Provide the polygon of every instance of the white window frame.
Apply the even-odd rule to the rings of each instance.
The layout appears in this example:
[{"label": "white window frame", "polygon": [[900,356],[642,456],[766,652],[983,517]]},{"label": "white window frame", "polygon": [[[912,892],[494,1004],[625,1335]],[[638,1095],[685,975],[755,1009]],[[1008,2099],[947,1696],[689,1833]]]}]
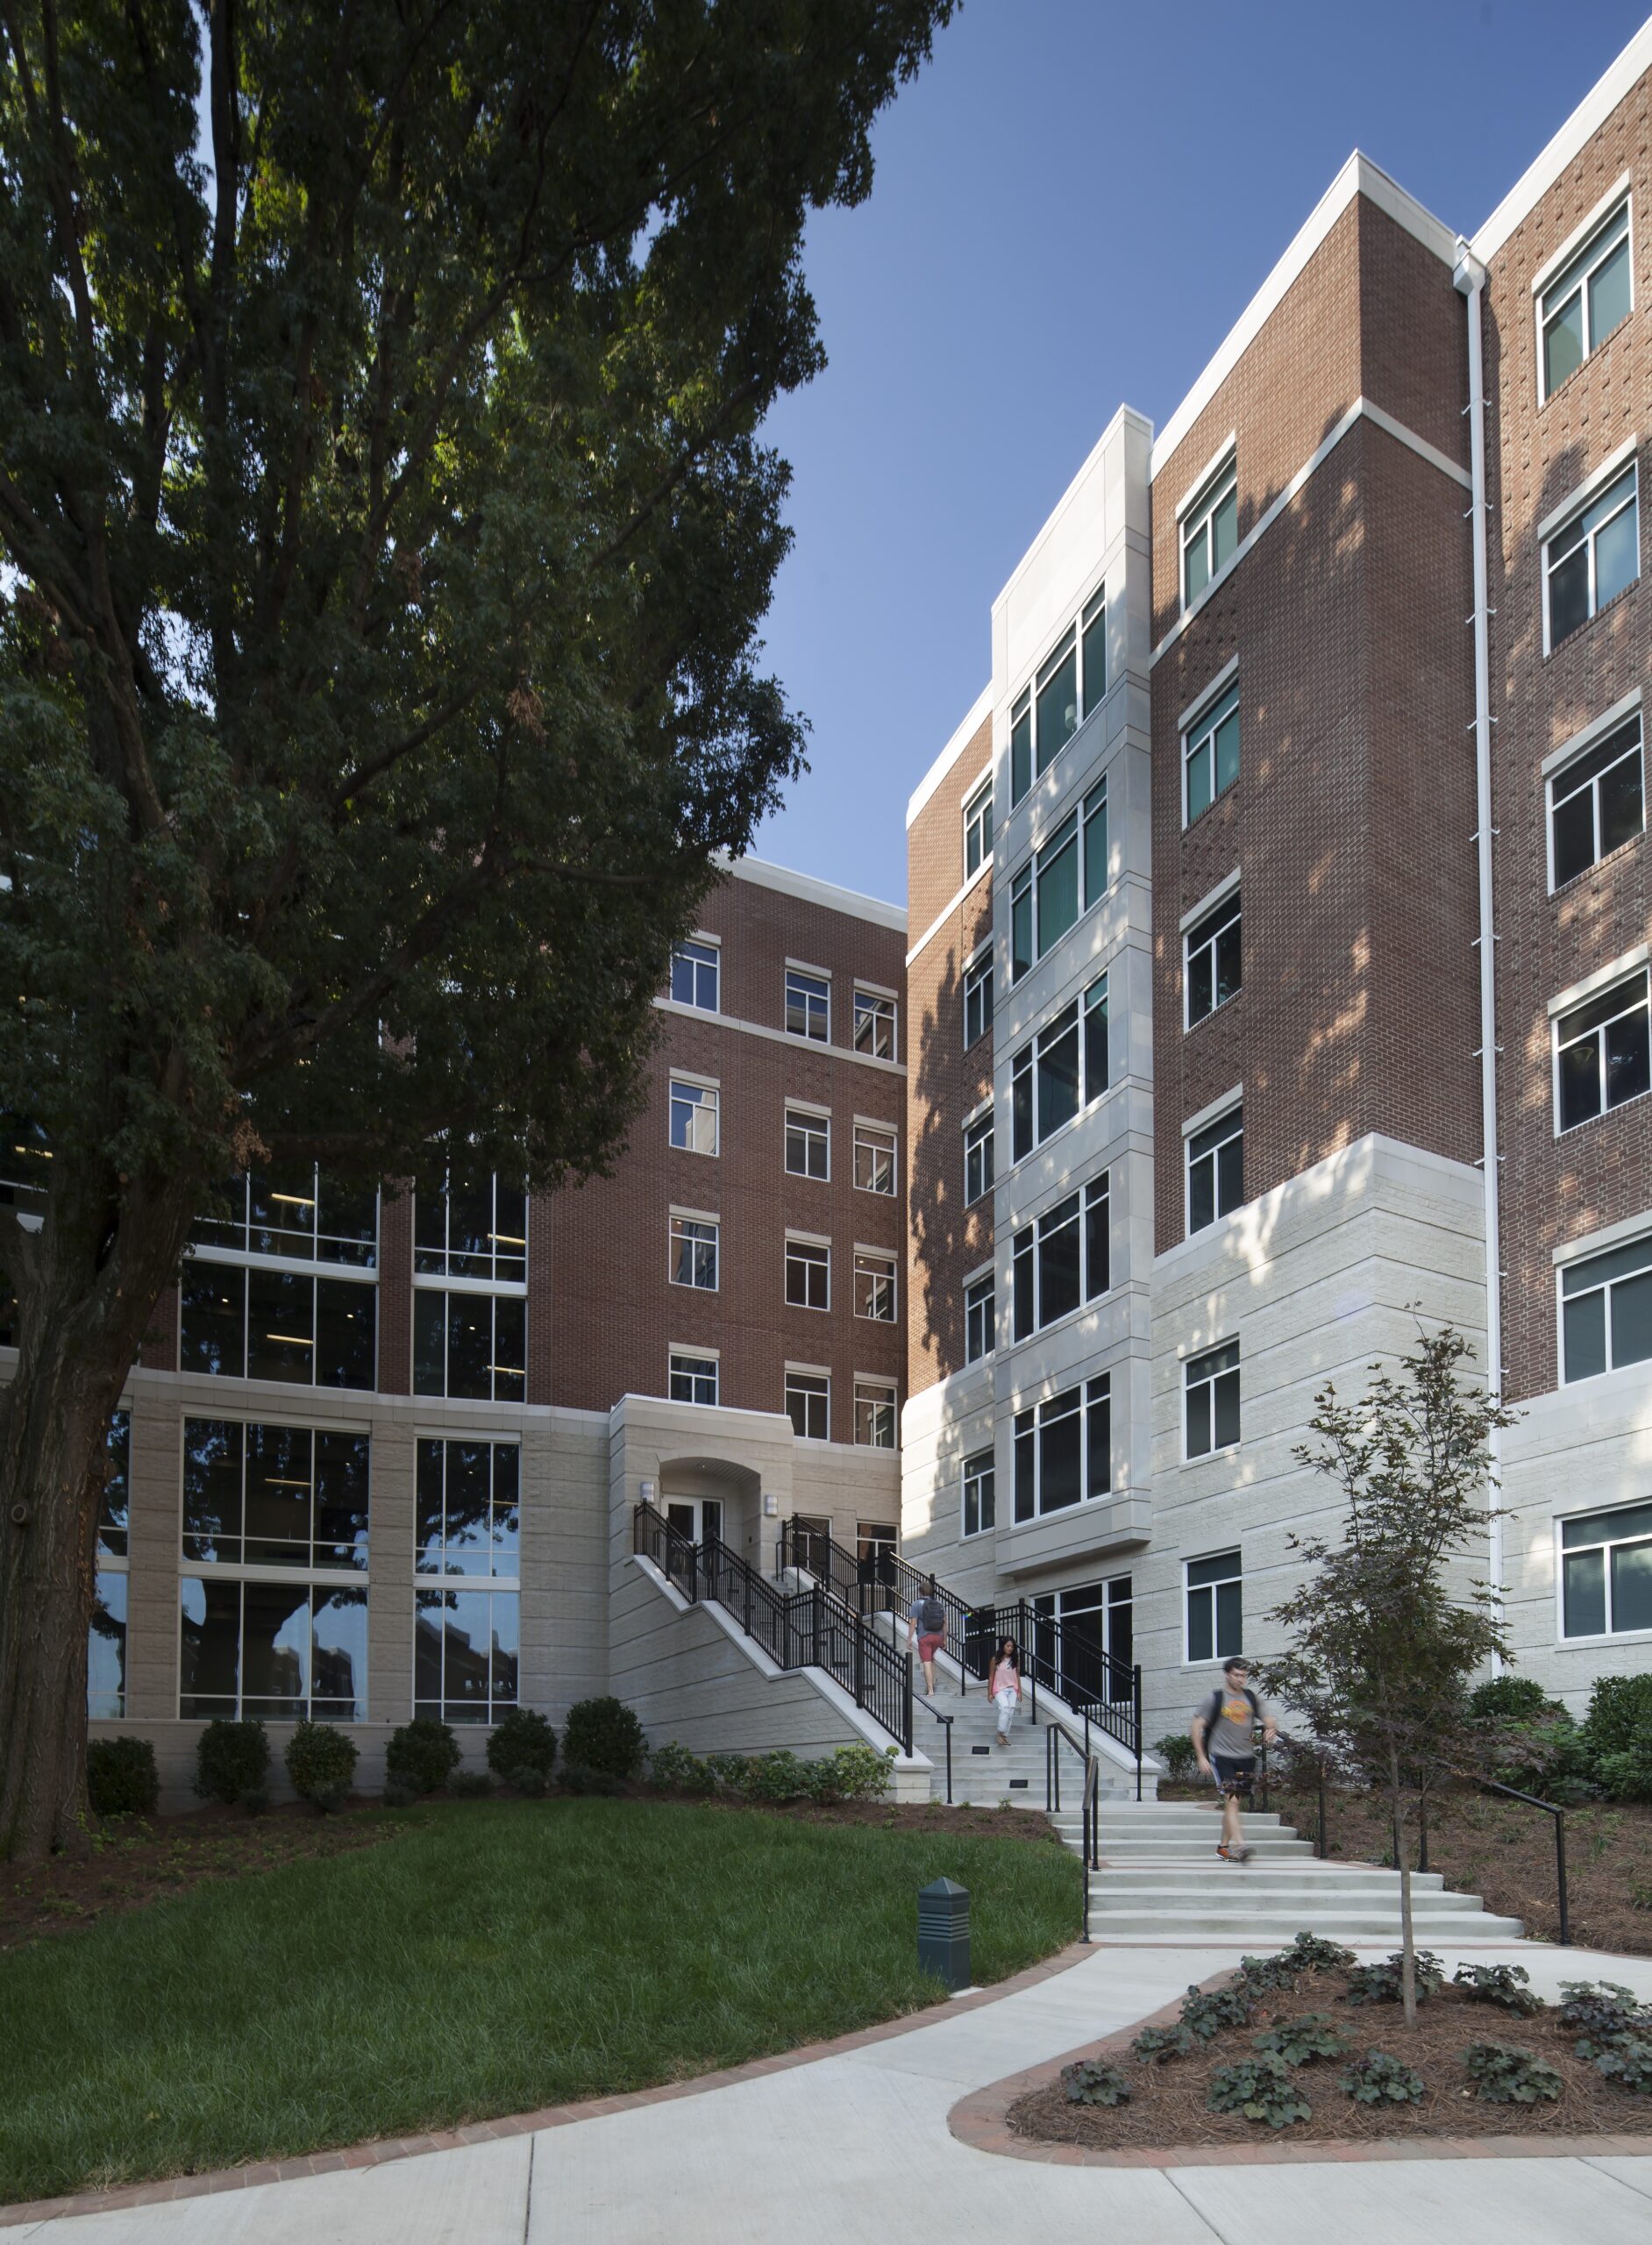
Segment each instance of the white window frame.
[{"label": "white window frame", "polygon": [[[1010,1528],[1026,1529],[1048,1518],[1079,1513],[1085,1506],[1105,1501],[1113,1497],[1112,1457],[1111,1371],[1072,1380],[1067,1386],[1031,1401],[1018,1401],[1011,1407]],[[1043,1441],[1046,1414],[1056,1403],[1065,1403],[1069,1394],[1077,1398],[1076,1411],[1079,1424],[1079,1488],[1075,1503],[1049,1507],[1043,1503]],[[1018,1444],[1022,1437],[1022,1419],[1030,1418],[1033,1466],[1032,1510],[1024,1520],[1017,1511]],[[1106,1411],[1108,1450],[1102,1487],[1092,1491],[1092,1434],[1093,1415],[1100,1408]],[[1054,1415],[1053,1423],[1073,1414],[1065,1410]]]},{"label": "white window frame", "polygon": [[[1108,975],[1104,973],[1042,1023],[1010,1057],[1011,1097],[1009,1123],[1012,1165],[1028,1158],[1050,1139],[1075,1122],[1109,1087],[1106,1066],[1100,1085],[1091,1085],[1089,1022],[1094,1010],[1108,1003]],[[1078,1105],[1073,1115],[1047,1126],[1043,1115],[1041,1061],[1046,1044],[1058,1043],[1068,1031],[1062,1025],[1070,1012],[1073,1014],[1077,1041]],[[1018,1151],[1015,1135],[1015,1087],[1023,1076],[1029,1078],[1032,1136],[1027,1148]],[[1105,1037],[1102,1047],[1104,1064],[1107,1057]]]},{"label": "white window frame", "polygon": [[[687,1152],[698,1158],[718,1158],[720,1154],[721,1099],[719,1080],[695,1076],[685,1071],[675,1069],[670,1071],[668,1094],[668,1144],[671,1150]],[[701,1099],[687,1104],[691,1115],[710,1115],[712,1143],[709,1148],[680,1144],[673,1136],[678,1087],[704,1095]]]},{"label": "white window frame", "polygon": [[[1648,1500],[1644,1496],[1620,1503],[1594,1504],[1556,1516],[1552,1523],[1555,1596],[1555,1643],[1556,1649],[1652,1642],[1652,1629],[1615,1630],[1611,1626],[1613,1603],[1612,1572],[1609,1557],[1602,1564],[1608,1627],[1604,1632],[1568,1634],[1565,1629],[1565,1561],[1570,1553],[1563,1542],[1563,1529],[1571,1520],[1644,1510]],[[1608,1555],[1615,1548],[1647,1542],[1646,1536],[1607,1537],[1600,1542],[1570,1548],[1570,1556],[1597,1549]]]},{"label": "white window frame", "polygon": [[[900,1137],[894,1125],[857,1115],[852,1125],[851,1172],[854,1189],[881,1198],[898,1197],[900,1189]],[[863,1148],[875,1156],[880,1153],[887,1157],[889,1183],[887,1189],[874,1184],[862,1184],[859,1157]]]},{"label": "white window frame", "polygon": [[[854,1445],[895,1453],[899,1449],[899,1386],[893,1379],[857,1373],[854,1379]],[[889,1414],[890,1439],[887,1443],[862,1437],[862,1404],[865,1404],[872,1414],[886,1407]]]},{"label": "white window frame", "polygon": [[[1632,453],[1626,463],[1603,480],[1599,488],[1591,484],[1541,538],[1540,565],[1544,658],[1576,637],[1601,613],[1597,584],[1597,546],[1601,531],[1632,505],[1636,514],[1636,571],[1623,591],[1639,581],[1641,573],[1641,531],[1638,507],[1638,457]],[[1587,552],[1588,607],[1583,621],[1557,643],[1552,635],[1550,584],[1556,561],[1569,559],[1581,541]],[[1583,531],[1581,540],[1571,536],[1621,488],[1627,491],[1609,511]],[[1556,557],[1555,549],[1562,540],[1569,540],[1563,553]]]},{"label": "white window frame", "polygon": [[818,1384],[806,1389],[800,1386],[796,1392],[806,1400],[805,1418],[809,1415],[807,1406],[809,1401],[817,1400],[823,1406],[825,1430],[822,1435],[798,1433],[794,1424],[795,1440],[829,1442],[831,1438],[831,1377],[829,1368],[787,1362],[783,1371],[783,1408],[789,1419],[794,1379]]},{"label": "white window frame", "polygon": [[[964,1050],[968,1051],[992,1030],[993,1015],[993,947],[990,937],[965,964],[962,978]],[[979,1002],[980,1025],[972,1037],[970,1032],[971,1001],[980,991],[985,993]]]},{"label": "white window frame", "polygon": [[[857,980],[852,993],[851,1049],[863,1057],[894,1063],[898,1061],[898,994],[883,987]],[[869,1042],[863,1045],[861,1030],[863,1019],[874,1024]],[[879,1026],[886,1029],[887,1051],[877,1051]]]},{"label": "white window frame", "polygon": [[1237,783],[1243,768],[1243,721],[1241,724],[1240,766],[1226,787],[1215,788],[1215,733],[1228,716],[1239,715],[1239,685],[1236,676],[1230,678],[1225,688],[1208,696],[1200,709],[1183,726],[1181,732],[1182,824],[1185,830],[1195,822],[1191,809],[1190,771],[1193,757],[1202,749],[1208,747],[1211,762],[1213,794],[1197,818],[1206,816]]},{"label": "white window frame", "polygon": [[[668,1283],[694,1293],[720,1293],[721,1268],[721,1218],[715,1213],[672,1207],[668,1215]],[[681,1280],[674,1275],[678,1262],[677,1248],[684,1244],[695,1247],[710,1244],[714,1280],[710,1286],[701,1286],[693,1280]],[[696,1238],[680,1239],[676,1227],[686,1224],[709,1227],[713,1236],[709,1243]]]},{"label": "white window frame", "polygon": [[[829,1314],[831,1307],[831,1244],[830,1240],[813,1235],[787,1230],[785,1238],[785,1277],[784,1297],[787,1307],[816,1314]],[[791,1290],[791,1274],[794,1249],[801,1251],[795,1258],[800,1270],[824,1270],[826,1301],[818,1303],[794,1299]],[[805,1293],[808,1292],[808,1281],[805,1279]]]},{"label": "white window frame", "polygon": [[[1214,1551],[1197,1553],[1182,1561],[1183,1667],[1207,1668],[1222,1659],[1234,1657],[1243,1652],[1243,1572],[1242,1547],[1228,1547]],[[1241,1586],[1241,1644],[1224,1654],[1219,1641],[1217,1590],[1226,1582],[1237,1582]],[[1208,1593],[1211,1602],[1212,1652],[1194,1659],[1191,1652],[1190,1601],[1194,1590]],[[1197,1586],[1188,1583],[1189,1570],[1194,1565],[1228,1557],[1230,1549],[1235,1565],[1235,1572]]]},{"label": "white window frame", "polygon": [[[991,1443],[962,1459],[960,1469],[960,1540],[971,1540],[995,1532],[995,1452]],[[983,1518],[979,1491],[983,1479],[990,1480],[993,1487],[992,1519]],[[972,1481],[976,1488],[977,1524],[972,1529],[969,1525],[969,1493]]]},{"label": "white window frame", "polygon": [[721,1016],[721,937],[701,930],[697,930],[673,946],[670,973],[670,985],[674,985],[676,963],[679,955],[693,945],[707,949],[713,954],[709,960],[694,960],[695,986],[698,989],[700,970],[709,968],[712,977],[715,1001],[709,1008],[701,1005],[697,997],[690,1001],[679,1000],[673,994],[671,1002],[691,1010]]},{"label": "white window frame", "polygon": [[[1007,765],[1010,810],[1025,799],[1107,694],[1108,685],[1106,640],[1107,587],[1105,578],[1092,588],[1068,623],[1053,637],[1047,652],[1012,698]],[[1038,711],[1040,693],[1072,649],[1074,665],[1075,723],[1046,757],[1040,752]],[[1086,673],[1086,639],[1096,622],[1101,622],[1102,681],[1099,693],[1093,694]],[[1028,785],[1018,793],[1015,787],[1014,734],[1023,713],[1029,725]]]},{"label": "white window frame", "polygon": [[[1184,918],[1181,932],[1183,1023],[1185,1035],[1211,1018],[1243,993],[1243,893],[1240,880],[1232,876]],[[1240,982],[1226,999],[1217,995],[1214,955],[1215,941],[1235,920],[1240,924]],[[1191,965],[1195,952],[1193,939],[1221,914],[1220,920],[1197,948],[1201,951],[1210,950],[1212,959],[1212,1006],[1195,1019],[1191,1013]]]},{"label": "white window frame", "polygon": [[[830,970],[789,959],[786,961],[782,1025],[783,1033],[802,1043],[831,1045],[832,978]],[[794,980],[801,985],[799,993],[806,1021],[813,1021],[815,1003],[823,991],[824,1029],[817,1037],[811,1028],[797,1030],[790,1025]],[[818,985],[818,989],[804,989],[801,985]]]},{"label": "white window frame", "polygon": [[[1635,837],[1614,845],[1611,852],[1601,852],[1599,788],[1606,773],[1633,759],[1638,763],[1641,800],[1641,836],[1646,834],[1647,785],[1645,726],[1638,691],[1626,709],[1622,705],[1585,730],[1581,738],[1569,745],[1546,775],[1545,801],[1548,887],[1550,894],[1583,879],[1612,855],[1629,847]],[[1557,876],[1555,840],[1555,817],[1560,801],[1570,802],[1586,789],[1590,794],[1596,852],[1588,865],[1560,884]],[[1578,786],[1566,788],[1568,775],[1621,737],[1626,742],[1632,732],[1634,741]]]},{"label": "white window frame", "polygon": [[[1183,1123],[1184,1234],[1188,1239],[1198,1236],[1192,1220],[1193,1145],[1195,1138],[1234,1118],[1238,1118],[1238,1131],[1231,1131],[1201,1158],[1209,1158],[1214,1165],[1212,1175],[1219,1180],[1219,1154],[1234,1136],[1243,1138],[1243,1095],[1240,1089]],[[1199,1231],[1213,1231],[1229,1215],[1247,1204],[1243,1196],[1233,1209],[1218,1208],[1210,1223],[1199,1227]],[[1213,1205],[1219,1196],[1213,1189]]]},{"label": "white window frame", "polygon": [[[668,1372],[666,1395],[668,1400],[688,1402],[696,1408],[717,1408],[720,1404],[720,1350],[695,1344],[668,1343]],[[677,1362],[680,1358],[686,1363],[709,1369],[712,1393],[709,1400],[697,1397],[679,1398],[672,1394],[672,1383],[677,1376]],[[704,1376],[702,1371],[687,1375],[696,1379]]]},{"label": "white window frame", "polygon": [[[1619,1112],[1648,1095],[1645,1091],[1609,1105],[1605,1101],[1606,1080],[1603,1038],[1607,1022],[1566,1041],[1566,1050],[1592,1036],[1596,1042],[1597,1064],[1603,1103],[1594,1113],[1570,1124],[1563,1122],[1561,1101],[1561,1025],[1569,1015],[1620,989],[1626,1001],[1610,1019],[1615,1021],[1641,1008],[1648,1011],[1648,1027],[1652,1030],[1652,967],[1643,957],[1618,974],[1608,970],[1563,1000],[1550,1001],[1552,1109],[1555,1137],[1559,1140]],[[1638,982],[1640,993],[1638,1003],[1626,995]]]},{"label": "white window frame", "polygon": [[[789,1099],[785,1103],[782,1139],[783,1174],[811,1182],[830,1183],[831,1176],[831,1110]],[[807,1166],[794,1169],[790,1161],[790,1141],[794,1128],[806,1140],[823,1142],[825,1151],[825,1169],[818,1173]]]},{"label": "white window frame", "polygon": [[1637,1247],[1644,1247],[1648,1269],[1652,1271],[1652,1217],[1633,1219],[1623,1237],[1598,1237],[1580,1248],[1569,1247],[1555,1267],[1556,1361],[1561,1388],[1575,1387],[1588,1380],[1631,1371],[1652,1372],[1652,1359],[1632,1358],[1620,1365],[1613,1360],[1611,1302],[1611,1287],[1640,1273],[1631,1271],[1621,1273],[1620,1279],[1602,1281],[1600,1289],[1606,1296],[1603,1309],[1607,1362],[1599,1372],[1569,1375],[1565,1336],[1565,1306],[1569,1299],[1583,1299],[1598,1289],[1591,1286],[1577,1295],[1568,1295],[1565,1286],[1566,1274],[1604,1257]]},{"label": "white window frame", "polygon": [[[1242,541],[1239,531],[1236,484],[1236,443],[1230,438],[1207,474],[1200,480],[1187,501],[1178,510],[1179,612],[1185,616],[1205,597],[1237,556]],[[1230,492],[1235,499],[1235,551],[1219,564],[1214,559],[1212,531],[1214,517]],[[1203,543],[1207,574],[1203,583],[1193,593],[1188,590],[1188,558],[1193,547]]]},{"label": "white window frame", "polygon": [[[972,788],[965,799],[962,814],[964,837],[963,877],[965,883],[971,882],[991,865],[993,856],[994,775],[991,766]],[[972,835],[978,842],[978,852],[972,865],[971,846]]]},{"label": "white window frame", "polygon": [[[1577,374],[1583,370],[1601,344],[1625,324],[1635,310],[1635,245],[1632,196],[1627,174],[1543,267],[1532,283],[1540,406],[1546,403]],[[1614,246],[1619,217],[1624,219],[1628,262],[1629,304],[1625,318],[1598,339],[1593,333],[1588,282],[1606,253]],[[1545,335],[1549,321],[1549,301],[1566,281],[1573,282],[1557,300],[1556,311],[1577,289],[1581,290],[1584,345],[1579,364],[1552,388],[1549,385]]]},{"label": "white window frame", "polygon": [[[854,1249],[852,1274],[853,1286],[853,1313],[856,1318],[894,1326],[899,1323],[899,1281],[900,1258],[894,1251],[857,1244]],[[887,1279],[890,1308],[888,1317],[880,1316],[875,1309],[861,1308],[862,1290],[859,1282],[864,1276],[870,1281],[866,1297],[874,1303],[879,1297],[879,1286]]]},{"label": "white window frame", "polygon": [[[1200,1465],[1212,1459],[1231,1456],[1243,1447],[1243,1363],[1238,1336],[1229,1335],[1191,1352],[1181,1359],[1181,1442],[1183,1463]],[[1217,1379],[1231,1376],[1240,1380],[1239,1404],[1240,1431],[1232,1442],[1216,1443],[1214,1386]],[[1195,1386],[1206,1389],[1206,1422],[1213,1440],[1208,1449],[1194,1451],[1188,1445],[1189,1400]],[[1195,1382],[1190,1376],[1193,1369],[1228,1349],[1235,1351],[1235,1362],[1209,1372]]]},{"label": "white window frame", "polygon": [[[967,1276],[963,1284],[965,1331],[965,1361],[966,1365],[985,1361],[995,1352],[997,1311],[996,1272],[995,1264],[987,1264]],[[969,1343],[969,1332],[972,1305],[970,1297],[985,1284],[990,1308],[985,1322],[987,1338],[985,1348],[972,1354]]]},{"label": "white window frame", "polygon": [[[993,1194],[995,1180],[995,1136],[993,1103],[989,1101],[967,1119],[963,1127],[965,1206],[972,1206]],[[978,1189],[972,1191],[972,1162],[979,1153],[982,1180]]]}]

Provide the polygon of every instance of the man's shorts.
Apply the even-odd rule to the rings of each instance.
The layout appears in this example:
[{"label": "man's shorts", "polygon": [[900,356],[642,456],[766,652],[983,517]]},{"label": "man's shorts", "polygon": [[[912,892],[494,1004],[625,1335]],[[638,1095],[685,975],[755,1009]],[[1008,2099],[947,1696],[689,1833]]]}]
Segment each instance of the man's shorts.
[{"label": "man's shorts", "polygon": [[934,1660],[944,1643],[944,1631],[931,1633],[926,1633],[919,1636],[917,1650],[921,1662],[929,1662]]},{"label": "man's shorts", "polygon": [[1252,1790],[1257,1764],[1254,1757],[1237,1757],[1214,1754],[1211,1758],[1219,1789],[1224,1796],[1243,1800],[1248,1799]]}]

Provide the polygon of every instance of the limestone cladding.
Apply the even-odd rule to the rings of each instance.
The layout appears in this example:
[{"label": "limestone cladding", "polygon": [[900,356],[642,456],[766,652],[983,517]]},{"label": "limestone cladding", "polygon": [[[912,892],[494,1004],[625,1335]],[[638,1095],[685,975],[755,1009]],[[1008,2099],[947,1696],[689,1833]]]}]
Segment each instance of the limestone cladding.
[{"label": "limestone cladding", "polygon": [[[1545,657],[1539,528],[1601,464],[1627,445],[1641,464],[1641,570],[1646,569],[1645,482],[1652,427],[1651,76],[1639,79],[1489,260],[1485,324],[1495,816],[1506,1390],[1514,1400],[1543,1395],[1560,1380],[1553,1253],[1571,1241],[1643,1215],[1652,1228],[1652,1103],[1636,1100],[1557,1137],[1549,1002],[1652,936],[1652,845],[1643,831],[1554,894],[1549,891],[1545,762],[1574,735],[1652,681],[1652,593],[1642,578]],[[1634,309],[1549,399],[1540,402],[1534,281],[1577,226],[1626,180],[1631,195]],[[1574,1415],[1554,1405],[1539,1415],[1551,1430]],[[1652,1416],[1651,1396],[1640,1420],[1643,1457]],[[1604,1455],[1591,1441],[1579,1452],[1577,1469]]]},{"label": "limestone cladding", "polygon": [[[1461,396],[1461,309],[1447,266],[1360,196],[1355,197],[1155,481],[1155,586],[1166,634],[1177,609],[1178,501],[1221,432],[1236,431],[1241,538],[1360,397],[1379,403],[1445,457],[1429,460],[1366,413],[1354,418],[1288,502],[1159,650],[1153,674],[1156,1172],[1157,1241],[1161,1252],[1182,1237],[1186,1222],[1184,1122],[1235,1091],[1244,1095],[1244,1191],[1262,1194],[1373,1130],[1460,1161],[1478,1151],[1478,1008],[1474,944],[1471,598],[1461,431],[1427,396]],[[1184,1028],[1184,930],[1197,905],[1236,876],[1242,904],[1243,988],[1199,1023]],[[1184,825],[1183,714],[1228,675],[1239,689],[1239,779],[1190,825]],[[1428,368],[1430,384],[1403,372],[1407,348]]]},{"label": "limestone cladding", "polygon": [[[1243,1650],[1258,1659],[1281,1648],[1284,1633],[1266,1617],[1300,1578],[1290,1537],[1334,1531],[1340,1509],[1334,1483],[1296,1462],[1320,1391],[1332,1382],[1344,1395],[1364,1388],[1371,1363],[1415,1344],[1420,1298],[1432,1318],[1450,1318],[1484,1353],[1483,1201],[1476,1169],[1370,1133],[1160,1256],[1154,1267],[1153,1391],[1153,1545],[1135,1564],[1136,1628],[1149,1739],[1185,1724],[1198,1691],[1214,1677],[1214,1663],[1193,1670],[1186,1659],[1184,1564],[1236,1549],[1243,1573]],[[1186,1359],[1232,1338],[1239,1341],[1240,1439],[1236,1446],[1190,1460],[1186,1454]]]},{"label": "limestone cladding", "polygon": [[965,1047],[964,969],[993,934],[993,866],[989,861],[965,884],[962,808],[993,766],[993,723],[989,712],[908,827],[909,920],[915,952],[906,970],[913,1053],[906,1089],[910,1180],[908,1209],[906,1335],[908,1391],[913,1396],[962,1367],[965,1355],[964,1281],[994,1256],[992,1195],[965,1204],[963,1124],[993,1093],[993,1007],[986,1007],[986,1032]]}]

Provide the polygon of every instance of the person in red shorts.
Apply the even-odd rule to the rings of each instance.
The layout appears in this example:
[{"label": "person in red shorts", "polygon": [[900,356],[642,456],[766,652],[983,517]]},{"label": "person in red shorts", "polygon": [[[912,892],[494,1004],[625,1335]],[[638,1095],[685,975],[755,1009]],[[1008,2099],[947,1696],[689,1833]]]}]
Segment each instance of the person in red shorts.
[{"label": "person in red shorts", "polygon": [[936,1693],[935,1658],[943,1644],[946,1625],[946,1609],[936,1594],[935,1578],[931,1576],[924,1591],[913,1602],[908,1617],[909,1638],[915,1641],[917,1654],[922,1668],[927,1694],[932,1697]]}]

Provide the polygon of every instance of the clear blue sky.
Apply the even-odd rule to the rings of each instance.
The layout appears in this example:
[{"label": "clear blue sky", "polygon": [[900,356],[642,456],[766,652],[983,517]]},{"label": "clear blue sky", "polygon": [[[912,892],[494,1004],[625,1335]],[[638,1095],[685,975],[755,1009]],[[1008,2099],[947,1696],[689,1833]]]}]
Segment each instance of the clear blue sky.
[{"label": "clear blue sky", "polygon": [[877,180],[867,204],[815,219],[806,256],[830,363],[815,382],[776,410],[768,432],[795,469],[788,513],[797,536],[765,627],[768,662],[813,725],[809,771],[757,837],[757,854],[891,900],[905,900],[905,800],[988,677],[990,602],[1121,400],[1163,424],[1350,151],[1357,146],[1452,227],[1472,232],[1640,25],[1647,1],[1589,0],[1562,11],[1528,0],[1392,0],[1382,8],[1275,0],[1123,6],[1112,0],[966,0],[923,75],[901,92],[876,130]]}]

